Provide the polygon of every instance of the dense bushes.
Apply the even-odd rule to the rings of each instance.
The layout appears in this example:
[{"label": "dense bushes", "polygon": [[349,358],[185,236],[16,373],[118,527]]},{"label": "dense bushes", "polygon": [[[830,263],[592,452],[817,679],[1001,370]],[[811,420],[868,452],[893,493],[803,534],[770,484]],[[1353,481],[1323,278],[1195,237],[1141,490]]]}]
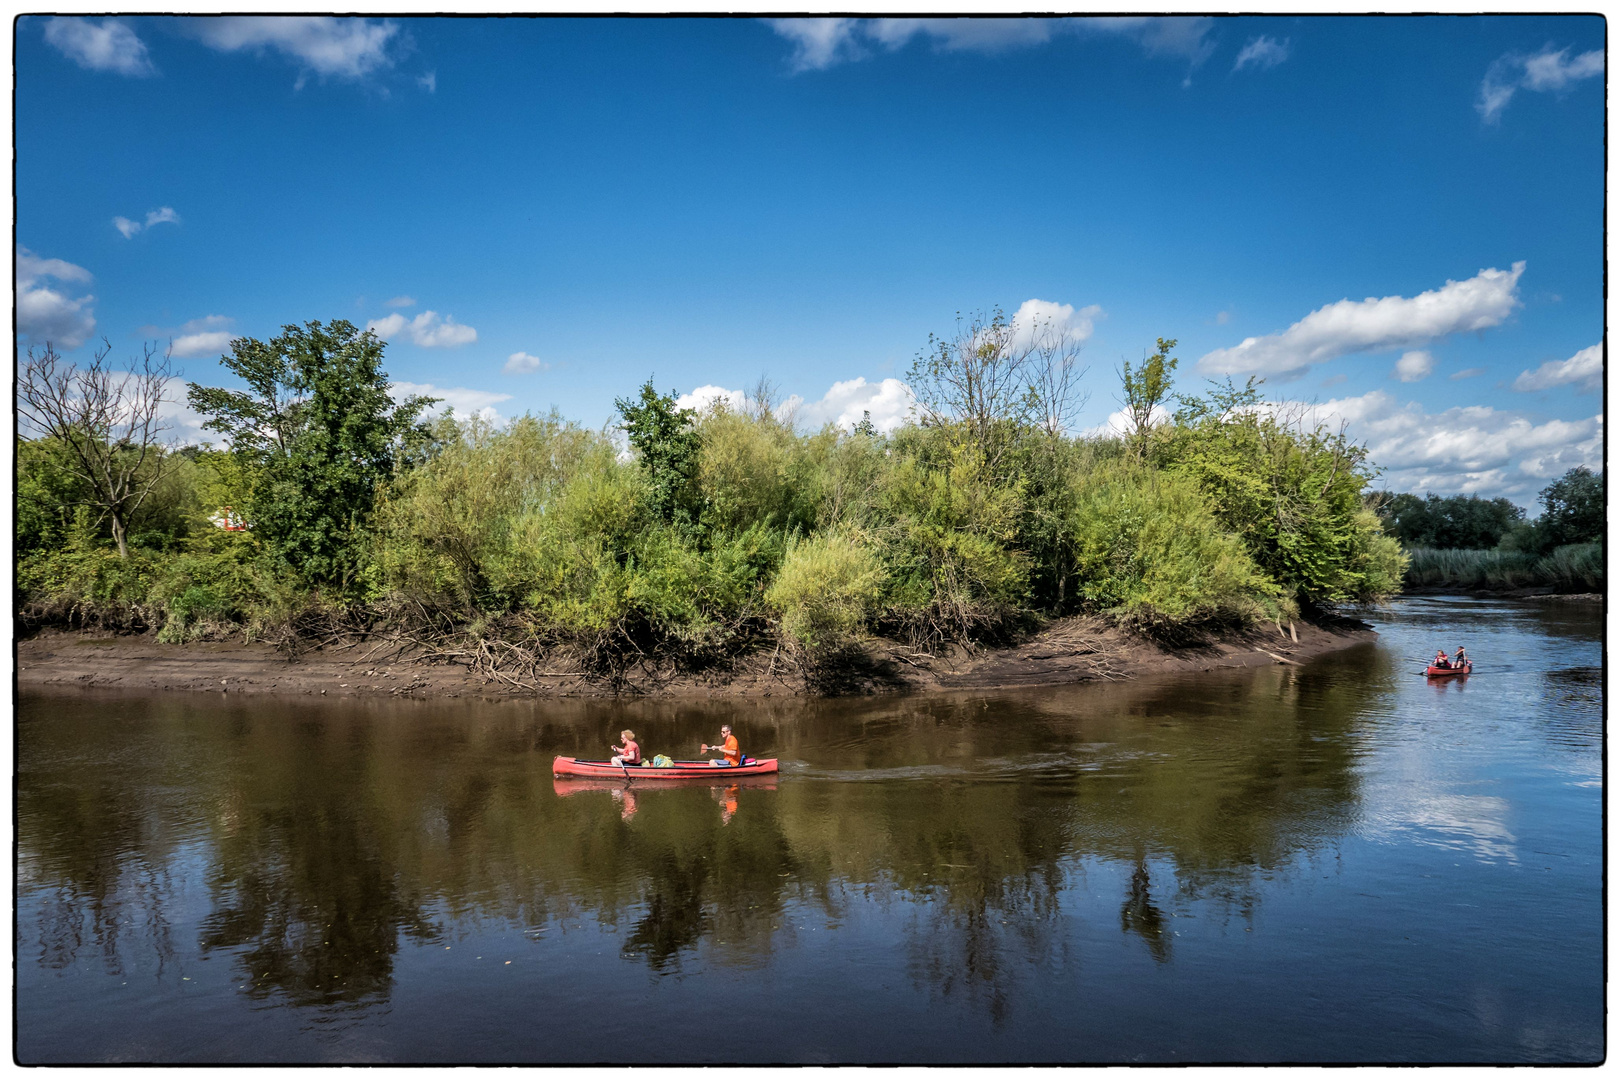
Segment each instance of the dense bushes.
[{"label": "dense bushes", "polygon": [[[1403,557],[1361,500],[1369,475],[1359,446],[1275,414],[1251,387],[1183,401],[1177,420],[1118,437],[1067,437],[1055,428],[1072,357],[1054,348],[1022,363],[1048,389],[1004,393],[1019,409],[1007,415],[946,383],[931,388],[923,418],[884,436],[869,425],[801,433],[761,399],[694,413],[648,384],[618,404],[627,443],[555,416],[525,416],[499,427],[480,420],[416,422],[420,399],[395,408],[379,398],[381,345],[346,324],[307,324],[267,344],[238,340],[226,362],[254,388],[246,395],[195,387],[191,399],[232,435],[232,450],[186,449],[144,509],[131,558],[121,561],[81,512],[44,439],[19,449],[19,603],[30,619],[158,630],[171,641],[222,633],[287,634],[311,623],[310,612],[348,612],[366,624],[407,628],[421,640],[501,640],[535,650],[569,649],[604,671],[633,659],[703,665],[763,645],[815,662],[875,632],[915,642],[1008,640],[1048,617],[1093,611],[1149,633],[1171,636],[1393,593]],[[955,357],[993,375],[999,360],[974,338],[936,353],[922,377],[944,377]],[[234,512],[253,527],[241,533],[216,527]],[[1168,393],[1170,360],[1153,392]]]}]

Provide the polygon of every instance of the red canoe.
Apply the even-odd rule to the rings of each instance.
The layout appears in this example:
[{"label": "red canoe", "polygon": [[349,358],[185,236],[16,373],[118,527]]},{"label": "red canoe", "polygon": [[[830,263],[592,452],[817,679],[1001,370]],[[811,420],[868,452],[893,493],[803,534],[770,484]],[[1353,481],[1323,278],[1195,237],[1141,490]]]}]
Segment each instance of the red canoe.
[{"label": "red canoe", "polygon": [[662,780],[706,779],[713,781],[721,781],[732,777],[774,774],[778,772],[778,759],[756,759],[745,757],[739,766],[714,766],[708,761],[676,761],[672,766],[660,768],[645,764],[638,766],[622,766],[599,760],[583,760],[559,755],[554,760],[553,770],[555,776],[587,777],[611,779]]},{"label": "red canoe", "polygon": [[1470,660],[1461,668],[1453,667],[1443,668],[1432,665],[1427,667],[1426,674],[1430,677],[1440,677],[1470,674],[1472,666]]}]

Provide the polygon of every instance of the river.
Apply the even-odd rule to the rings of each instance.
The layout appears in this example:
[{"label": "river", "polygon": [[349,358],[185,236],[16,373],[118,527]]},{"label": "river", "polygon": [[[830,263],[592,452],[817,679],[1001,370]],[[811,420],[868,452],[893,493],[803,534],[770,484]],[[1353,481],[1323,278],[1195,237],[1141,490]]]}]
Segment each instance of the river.
[{"label": "river", "polygon": [[[803,702],[326,702],[219,695],[21,695],[17,720],[16,1055],[21,1062],[1597,1062],[1604,1057],[1602,613],[1599,606],[1425,597],[1367,614],[1380,639],[1304,665],[1010,693]],[[691,756],[731,723],[749,753],[783,760],[775,781],[653,788],[554,781],[553,755],[602,756],[622,727],[634,728],[647,752]],[[1424,680],[1420,659],[1463,642],[1476,662],[1468,680]]]}]

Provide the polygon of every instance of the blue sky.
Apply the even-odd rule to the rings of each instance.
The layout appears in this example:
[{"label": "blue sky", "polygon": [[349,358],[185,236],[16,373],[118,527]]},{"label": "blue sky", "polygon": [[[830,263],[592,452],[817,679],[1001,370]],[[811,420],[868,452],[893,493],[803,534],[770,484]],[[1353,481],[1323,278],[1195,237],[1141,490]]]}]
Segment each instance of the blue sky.
[{"label": "blue sky", "polygon": [[1602,464],[1603,22],[1599,17],[954,20],[129,18],[20,19],[16,30],[18,336],[86,356],[104,335],[120,356],[171,339],[188,380],[227,383],[216,359],[231,336],[272,337],[283,323],[344,318],[385,334],[392,377],[500,418],[552,408],[596,426],[651,373],[660,389],[712,397],[768,377],[801,400],[800,422],[902,419],[910,359],[961,312],[997,307],[1049,319],[1083,344],[1090,400],[1077,426],[1098,427],[1117,409],[1117,368],[1164,336],[1179,339],[1179,388],[1200,390],[1205,376],[1263,374],[1271,398],[1306,403],[1368,444],[1391,489],[1507,495],[1523,503],[1569,466]]}]

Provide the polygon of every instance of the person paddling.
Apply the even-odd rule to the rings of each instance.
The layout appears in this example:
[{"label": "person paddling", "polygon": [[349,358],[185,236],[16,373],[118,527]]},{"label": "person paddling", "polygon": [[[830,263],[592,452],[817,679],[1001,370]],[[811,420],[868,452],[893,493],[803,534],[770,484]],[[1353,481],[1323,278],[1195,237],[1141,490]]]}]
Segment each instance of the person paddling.
[{"label": "person paddling", "polygon": [[1433,666],[1443,669],[1449,669],[1452,665],[1448,658],[1446,653],[1442,650],[1437,651]]},{"label": "person paddling", "polygon": [[633,731],[626,729],[621,732],[622,746],[616,745],[611,748],[616,755],[610,760],[613,765],[620,766],[641,765],[641,751]]},{"label": "person paddling", "polygon": [[721,742],[716,745],[702,744],[701,752],[705,753],[716,750],[721,752],[723,758],[711,760],[710,765],[725,767],[741,765],[740,746],[729,725],[723,725],[721,729]]},{"label": "person paddling", "polygon": [[1457,668],[1463,668],[1467,666],[1469,662],[1464,647],[1458,646],[1455,650],[1453,664]]}]

